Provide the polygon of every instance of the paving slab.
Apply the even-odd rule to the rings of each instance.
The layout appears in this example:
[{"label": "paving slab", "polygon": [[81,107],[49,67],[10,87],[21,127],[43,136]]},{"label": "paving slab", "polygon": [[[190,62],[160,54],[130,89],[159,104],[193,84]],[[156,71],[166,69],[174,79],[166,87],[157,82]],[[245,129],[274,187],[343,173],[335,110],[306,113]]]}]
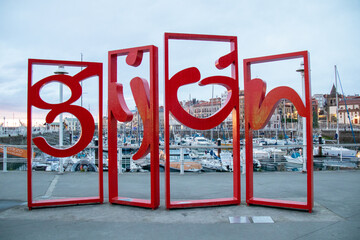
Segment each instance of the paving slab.
[{"label": "paving slab", "polygon": [[[77,238],[96,239],[102,238],[141,239],[235,239],[243,238],[254,239],[358,239],[360,231],[360,188],[353,187],[360,177],[360,171],[327,171],[314,173],[315,203],[313,212],[258,206],[246,206],[245,201],[245,179],[242,175],[242,203],[237,206],[229,206],[166,210],[164,199],[164,177],[161,173],[161,206],[156,210],[109,204],[107,197],[107,172],[104,176],[105,203],[101,204],[33,209],[29,211],[26,205],[26,173],[16,172],[0,173],[0,239],[73,239]],[[175,173],[170,176],[173,185],[172,196],[173,200],[222,197],[231,194],[232,173],[210,173],[181,175]],[[97,174],[69,174],[59,175],[55,173],[35,173],[33,185],[39,189],[36,197],[58,198],[75,196],[87,196],[94,193],[94,186],[97,182]],[[302,178],[307,175],[300,173],[274,172],[255,173],[256,193],[264,197],[292,200],[305,201]],[[149,197],[149,173],[127,173],[119,176],[119,192],[129,197]],[[257,223],[253,220],[249,223],[231,224],[230,218],[260,219],[268,216],[274,223]]]}]

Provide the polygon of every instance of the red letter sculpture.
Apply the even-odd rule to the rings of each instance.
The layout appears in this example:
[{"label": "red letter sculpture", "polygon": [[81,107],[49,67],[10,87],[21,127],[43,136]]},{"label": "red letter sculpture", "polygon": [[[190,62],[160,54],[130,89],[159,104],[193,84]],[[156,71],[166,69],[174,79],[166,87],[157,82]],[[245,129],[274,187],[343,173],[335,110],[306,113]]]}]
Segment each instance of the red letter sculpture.
[{"label": "red letter sculpture", "polygon": [[[155,209],[158,208],[160,200],[159,183],[159,149],[158,147],[159,137],[158,133],[159,129],[158,90],[158,51],[156,46],[145,46],[129,49],[116,50],[109,52],[109,97],[108,101],[109,113],[109,139],[108,143],[109,153],[109,201],[114,204],[131,205]],[[150,88],[147,81],[139,77],[133,78],[130,83],[131,89],[140,115],[143,122],[144,134],[142,142],[137,152],[133,156],[133,161],[144,157],[151,152],[151,199],[138,199],[118,196],[117,136],[117,122],[127,122],[132,120],[132,114],[126,104],[123,94],[123,85],[117,82],[117,60],[118,56],[126,56],[126,63],[130,66],[136,67],[141,64],[144,52],[150,52]]]},{"label": "red letter sculpture", "polygon": [[[165,142],[166,162],[165,166],[166,194],[166,205],[167,209],[176,208],[194,207],[218,205],[240,204],[240,172],[239,113],[239,102],[238,98],[239,94],[238,81],[237,37],[206,35],[165,33]],[[170,113],[181,123],[190,128],[201,130],[205,130],[213,128],[222,123],[232,111],[233,117],[233,167],[234,171],[233,176],[233,198],[226,198],[195,200],[171,201],[170,192],[170,176],[169,131],[169,119]],[[200,73],[198,69],[194,67],[185,69],[177,73],[169,79],[169,39],[180,40],[210,41],[225,42],[230,42],[230,53],[218,59],[215,64],[218,69],[223,69],[231,65],[232,77],[222,76],[213,76],[201,79]],[[179,88],[184,85],[197,83],[201,86],[211,84],[217,84],[226,88],[228,93],[226,102],[222,108],[218,110],[215,114],[207,118],[202,119],[194,117],[184,110],[177,99],[177,93]]]},{"label": "red letter sculpture", "polygon": [[[308,52],[299,52],[263,57],[248,59],[244,59],[244,78],[245,100],[245,124],[246,146],[246,200],[248,204],[272,206],[307,210],[311,213],[313,205],[313,171],[312,138],[312,122],[311,99],[310,87],[309,66]],[[253,196],[253,146],[252,142],[253,138],[252,130],[257,130],[263,128],[268,122],[278,104],[281,99],[288,99],[293,103],[297,110],[299,115],[306,118],[306,126],[307,166],[307,202],[301,202],[280,200],[257,198]],[[266,95],[266,83],[260,79],[251,79],[251,65],[254,64],[291,59],[303,58],[304,62],[304,78],[305,104],[295,90],[289,87],[284,86],[275,88]]]},{"label": "red letter sculpture", "polygon": [[[239,85],[238,74],[237,37],[231,36],[165,33],[165,99],[164,120],[165,142],[165,201],[167,209],[223,205],[236,205],[241,203],[240,166]],[[103,183],[102,98],[102,63],[47,60],[29,59],[28,65],[27,150],[28,208],[59,205],[70,205],[86,203],[103,203]],[[308,51],[298,52],[248,59],[244,60],[245,124],[246,152],[246,202],[250,205],[261,205],[300,209],[312,211],[313,203],[313,174],[311,98]],[[158,72],[158,48],[152,45],[108,52],[108,154],[109,158],[108,167],[109,202],[113,204],[128,205],[156,209],[160,205],[159,162],[159,127]],[[233,196],[225,198],[171,201],[170,180],[170,114],[180,123],[190,128],[198,130],[208,130],[218,126],[232,113],[233,147]],[[306,146],[307,186],[307,202],[303,202],[258,198],[253,196],[253,130],[259,130],[266,125],[281,99],[288,99],[294,104],[300,116],[306,118]],[[94,76],[99,78],[99,114],[98,137],[99,197],[89,197],[32,201],[32,174],[33,144],[41,151],[55,157],[68,157],[78,153],[87,147],[94,137],[95,123],[92,114],[84,108],[75,104],[82,94],[81,82]],[[117,81],[118,75],[118,56],[126,57],[126,64],[131,67],[139,67],[142,63],[144,53],[149,53],[150,77],[150,84],[144,78],[134,77],[130,82],[131,90],[143,124],[144,132],[142,142],[132,159],[136,161],[150,154],[150,170],[151,194],[150,199],[143,199],[119,196],[118,183],[118,162],[118,151],[117,126],[118,122],[131,122],[134,114],[128,109],[124,96],[122,83]],[[218,56],[214,66],[220,70],[231,67],[231,76],[212,76],[201,79],[200,71],[195,67],[186,68],[169,77],[169,40],[183,40],[224,42],[230,44],[229,51],[223,56]],[[32,138],[32,107],[47,111],[46,123],[50,124],[61,114],[65,112],[72,114],[79,120],[82,129],[80,138],[75,144],[67,148],[54,148],[42,137]],[[304,62],[304,99],[302,99],[294,89],[284,86],[275,88],[266,94],[266,83],[259,78],[251,79],[251,64],[302,58]],[[195,84],[202,86],[217,84],[227,89],[227,100],[217,112],[206,118],[197,118],[184,110],[177,97],[180,86]],[[71,91],[70,99],[56,104],[48,103],[41,98],[40,91],[47,83],[58,82],[67,86]],[[86,67],[74,76],[62,74],[49,76],[33,83],[33,65],[46,65],[78,67]],[[61,121],[59,127],[63,128]]]},{"label": "red letter sculpture", "polygon": [[[68,205],[86,203],[103,203],[102,148],[102,63],[47,60],[29,59],[28,68],[28,132],[27,136],[28,158],[28,205],[29,209],[36,207],[58,205]],[[46,200],[32,201],[32,142],[43,152],[55,157],[69,157],[78,153],[85,149],[93,139],[95,128],[95,122],[90,112],[84,108],[73,103],[81,97],[82,93],[82,88],[80,82],[94,76],[98,76],[99,80],[99,129],[98,134],[99,144],[98,149],[99,155],[99,197],[92,197]],[[52,123],[59,114],[66,112],[73,114],[79,121],[81,125],[81,135],[76,144],[68,148],[62,149],[55,148],[49,145],[43,137],[38,137],[32,138],[32,107],[49,110],[45,120],[48,124]],[[32,78],[33,65],[44,65],[85,67],[86,68],[74,76],[64,75],[54,75],[44,78],[32,85]],[[51,82],[59,82],[67,86],[71,91],[71,96],[67,101],[56,104],[46,103],[40,96],[40,91],[42,87]],[[62,128],[62,123],[58,126]]]}]

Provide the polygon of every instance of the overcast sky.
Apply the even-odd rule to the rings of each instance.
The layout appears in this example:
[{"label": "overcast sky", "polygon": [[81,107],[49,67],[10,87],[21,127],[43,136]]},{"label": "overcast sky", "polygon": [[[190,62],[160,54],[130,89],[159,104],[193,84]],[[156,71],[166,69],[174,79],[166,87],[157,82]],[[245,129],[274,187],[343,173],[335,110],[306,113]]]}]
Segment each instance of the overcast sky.
[{"label": "overcast sky", "polygon": [[[154,44],[159,48],[159,64],[160,102],[163,103],[164,59],[164,32],[194,33],[238,36],[238,43],[240,88],[243,88],[242,59],[296,51],[308,50],[310,54],[312,93],[329,93],[334,82],[334,64],[338,67],[345,95],[360,94],[359,72],[360,68],[360,0],[332,0],[318,1],[314,0],[298,1],[261,1],[257,0],[241,1],[186,0],[176,1],[163,0],[141,1],[107,1],[75,0],[51,1],[47,0],[19,1],[1,0],[0,5],[0,124],[5,118],[26,118],[27,72],[27,58],[70,60],[80,60],[80,54],[83,53],[84,61],[104,62],[104,102],[107,102],[107,52],[112,50]],[[212,95],[211,89],[207,88],[207,95],[203,97],[199,92],[185,93],[181,98],[195,97],[201,99]],[[186,66],[194,56],[175,58],[177,62],[175,66]],[[210,46],[212,50],[221,52],[229,46],[219,45],[219,47]],[[206,50],[197,52],[204,59],[208,58]],[[219,95],[225,89],[217,89],[214,95]],[[255,77],[263,78],[260,69]],[[126,88],[127,97],[132,95]],[[273,77],[279,72],[275,70]],[[87,94],[91,96],[91,88]],[[212,63],[217,59],[211,59]],[[93,103],[89,100],[89,106]]]}]

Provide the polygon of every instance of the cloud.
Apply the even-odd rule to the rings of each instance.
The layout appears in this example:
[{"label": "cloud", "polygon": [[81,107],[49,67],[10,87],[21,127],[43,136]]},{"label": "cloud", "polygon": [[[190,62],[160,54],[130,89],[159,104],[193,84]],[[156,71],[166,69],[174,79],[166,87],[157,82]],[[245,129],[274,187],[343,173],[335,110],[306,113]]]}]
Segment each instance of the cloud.
[{"label": "cloud", "polygon": [[[312,93],[328,93],[334,80],[333,67],[338,65],[345,94],[359,93],[358,84],[358,76],[360,48],[360,13],[360,1],[343,1],[339,0],[321,1],[230,1],[167,1],[163,0],[145,1],[91,1],[87,0],[54,2],[43,0],[34,1],[1,1],[0,6],[0,82],[2,86],[0,90],[1,109],[25,109],[27,85],[27,58],[34,58],[73,60],[80,60],[80,53],[84,54],[84,60],[104,63],[104,97],[106,103],[107,89],[107,52],[111,50],[153,44],[159,47],[159,58],[160,102],[163,98],[163,80],[164,49],[163,32],[178,32],[227,35],[234,35],[238,37],[240,80],[242,87],[242,59],[247,58],[309,49],[311,62]],[[207,60],[207,52],[198,53],[198,58]],[[202,98],[201,90],[190,94],[194,97]],[[185,65],[188,59],[177,59],[179,65]],[[206,66],[202,64],[199,68],[206,70]]]}]

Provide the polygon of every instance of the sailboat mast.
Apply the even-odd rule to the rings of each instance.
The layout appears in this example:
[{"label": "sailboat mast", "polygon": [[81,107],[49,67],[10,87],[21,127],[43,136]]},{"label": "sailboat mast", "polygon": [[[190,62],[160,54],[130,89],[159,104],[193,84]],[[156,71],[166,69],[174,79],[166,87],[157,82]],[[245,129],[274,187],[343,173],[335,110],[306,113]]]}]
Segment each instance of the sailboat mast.
[{"label": "sailboat mast", "polygon": [[337,138],[337,144],[339,144],[339,138],[340,140],[339,131],[339,119],[338,102],[338,96],[337,79],[337,67],[338,66],[334,65],[335,75],[335,80],[336,96],[336,122],[337,126],[336,130]]},{"label": "sailboat mast", "polygon": [[[339,74],[337,70],[337,68],[335,68],[336,72],[335,73],[340,84],[341,89],[342,91],[343,99],[344,103],[348,118],[350,126],[350,127],[352,134],[355,145],[356,143],[355,135],[353,130],[352,123],[349,111],[347,106],[346,99],[342,86]],[[344,123],[345,125],[345,121],[344,119]]]}]

